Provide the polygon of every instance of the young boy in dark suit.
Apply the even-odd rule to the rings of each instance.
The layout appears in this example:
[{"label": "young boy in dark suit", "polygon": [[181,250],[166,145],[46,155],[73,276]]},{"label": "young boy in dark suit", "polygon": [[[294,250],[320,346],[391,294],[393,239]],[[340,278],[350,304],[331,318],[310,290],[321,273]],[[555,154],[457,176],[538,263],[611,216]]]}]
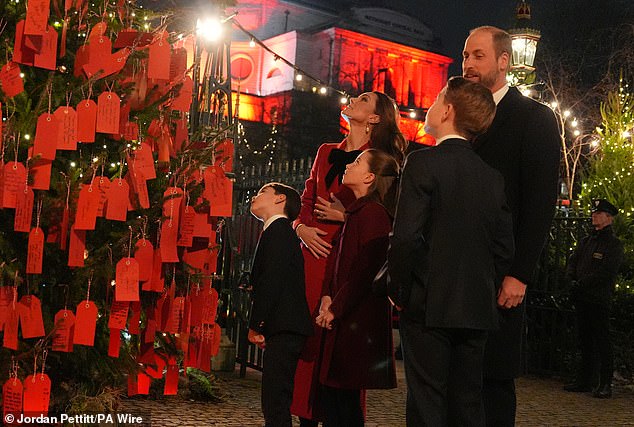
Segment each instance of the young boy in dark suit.
[{"label": "young boy in dark suit", "polygon": [[258,243],[251,271],[253,298],[248,337],[249,341],[264,349],[262,384],[262,407],[266,427],[292,427],[290,406],[292,399],[295,370],[306,338],[313,333],[313,326],[305,295],[304,264],[299,241],[291,225],[298,215],[301,204],[299,192],[288,186],[280,183],[270,183],[263,186],[252,200],[250,210],[255,217],[264,222],[264,227]]},{"label": "young boy in dark suit", "polygon": [[511,214],[507,206],[502,175],[485,163],[473,150],[470,141],[489,127],[495,112],[495,105],[490,91],[479,84],[470,82],[461,77],[452,77],[427,113],[425,127],[427,132],[436,138],[437,146],[415,151],[407,157],[400,183],[399,196],[388,256],[389,285],[388,292],[396,306],[402,308],[400,323],[406,377],[408,386],[406,417],[408,426],[484,426],[484,414],[482,404],[482,373],[484,350],[488,331],[499,327],[496,300],[498,287],[511,263],[514,249]]}]

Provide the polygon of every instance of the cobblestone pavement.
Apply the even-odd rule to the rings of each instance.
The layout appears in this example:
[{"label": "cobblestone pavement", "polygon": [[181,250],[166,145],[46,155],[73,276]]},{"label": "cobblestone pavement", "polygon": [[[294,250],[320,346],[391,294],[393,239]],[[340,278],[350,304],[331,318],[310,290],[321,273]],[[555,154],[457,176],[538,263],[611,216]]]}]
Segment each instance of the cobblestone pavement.
[{"label": "cobblestone pavement", "polygon": [[[588,394],[567,393],[562,390],[562,384],[556,380],[531,377],[518,379],[517,385],[518,403],[517,426],[524,427],[542,426],[593,427],[634,426],[634,393],[630,390],[617,388],[612,399],[601,400],[593,398]],[[260,407],[260,373],[249,369],[245,378],[240,380],[237,369],[234,373],[218,373],[222,388],[228,395],[223,403],[201,403],[184,401],[176,397],[155,401],[138,398],[124,400],[122,411],[128,411],[133,414],[152,412],[152,426],[175,426],[192,427],[197,426],[224,426],[228,427],[249,426],[260,426],[264,425]],[[366,427],[396,427],[405,425],[405,404],[406,388],[402,364],[399,360],[397,374],[399,385],[397,389],[381,391],[372,390],[368,392]]]}]

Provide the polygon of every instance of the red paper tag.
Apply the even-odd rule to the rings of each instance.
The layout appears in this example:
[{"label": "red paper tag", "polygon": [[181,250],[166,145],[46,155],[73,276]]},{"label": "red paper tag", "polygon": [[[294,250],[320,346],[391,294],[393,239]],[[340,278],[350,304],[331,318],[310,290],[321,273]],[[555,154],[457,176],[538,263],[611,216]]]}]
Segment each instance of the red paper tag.
[{"label": "red paper tag", "polygon": [[149,49],[148,70],[148,79],[169,80],[170,76],[170,65],[171,47],[166,38],[162,38],[150,45]]},{"label": "red paper tag", "polygon": [[133,152],[134,157],[133,162],[135,171],[141,172],[146,180],[154,179],[156,178],[156,174],[153,155],[150,145],[144,142]]},{"label": "red paper tag", "polygon": [[63,309],[56,313],[54,320],[55,328],[52,343],[52,351],[69,352],[73,352],[73,342],[75,323],[75,316],[72,311]]},{"label": "red paper tag", "polygon": [[164,395],[176,395],[178,389],[179,371],[178,366],[174,358],[170,358],[167,368],[165,379],[164,391]]},{"label": "red paper tag", "polygon": [[215,152],[215,163],[221,166],[225,172],[232,172],[233,168],[234,145],[231,139],[227,138],[217,145],[214,150]]},{"label": "red paper tag", "polygon": [[121,259],[117,264],[116,269],[116,278],[115,301],[139,301],[139,266],[137,261],[133,258],[126,258]]},{"label": "red paper tag", "polygon": [[99,191],[99,204],[97,212],[97,217],[104,217],[105,205],[107,201],[107,197],[108,193],[111,183],[107,176],[96,176],[92,181],[93,190],[96,187]]},{"label": "red paper tag", "polygon": [[50,187],[50,182],[52,167],[52,161],[40,158],[33,161],[30,170],[30,174],[32,178],[32,188],[39,190],[48,190]]},{"label": "red paper tag", "polygon": [[9,162],[4,165],[3,186],[3,208],[15,208],[17,204],[17,193],[26,180],[26,170],[23,164],[16,162]]},{"label": "red paper tag", "polygon": [[210,239],[212,232],[212,226],[210,221],[210,217],[205,213],[196,213],[194,220],[193,237],[199,237],[203,238]]},{"label": "red paper tag", "polygon": [[92,37],[91,34],[89,46],[89,62],[83,66],[83,71],[89,78],[98,73],[100,73],[98,79],[103,77],[108,74],[106,71],[110,64],[110,59],[112,52],[112,43],[108,37],[102,36]]},{"label": "red paper tag", "polygon": [[126,328],[127,320],[129,309],[130,302],[126,301],[113,301],[112,303],[108,325],[109,328],[122,330]]},{"label": "red paper tag", "polygon": [[172,333],[176,334],[182,331],[184,311],[185,311],[185,297],[176,297],[172,302],[170,306],[170,314],[166,324],[165,331],[166,332]]},{"label": "red paper tag", "polygon": [[42,274],[42,269],[43,253],[44,247],[45,235],[42,229],[38,227],[39,228],[33,228],[29,234],[27,260],[26,272],[29,274]]},{"label": "red paper tag", "polygon": [[68,267],[83,267],[84,263],[86,236],[86,230],[76,230],[74,224],[70,231],[70,241],[69,250]]},{"label": "red paper tag", "polygon": [[79,77],[83,75],[83,67],[89,63],[90,55],[90,50],[88,45],[84,44],[84,45],[80,46],[76,54],[74,63],[73,74],[75,77]]},{"label": "red paper tag", "polygon": [[130,307],[132,314],[129,321],[128,332],[136,335],[140,334],[141,314],[141,310],[140,301],[130,303]]},{"label": "red paper tag", "polygon": [[15,31],[13,58],[14,62],[32,66],[34,61],[34,52],[24,46],[24,30],[25,22],[26,21],[22,20],[17,23]]},{"label": "red paper tag", "polygon": [[58,140],[60,123],[53,114],[43,113],[38,118],[34,144],[33,147],[33,156],[40,155],[42,159],[55,160],[57,142]]},{"label": "red paper tag", "polygon": [[132,188],[137,198],[139,206],[144,209],[150,209],[149,195],[146,180],[142,172],[135,170],[128,176],[132,183]]},{"label": "red paper tag", "polygon": [[[152,274],[153,258],[154,254],[154,250],[153,246],[149,240],[145,239],[141,239],[136,243],[135,248],[134,257],[137,261],[139,266],[139,281],[146,282],[151,280]],[[152,290],[150,289],[145,289],[145,283],[143,290]]]},{"label": "red paper tag", "polygon": [[16,206],[14,222],[14,231],[19,232],[29,232],[31,228],[33,210],[34,200],[34,191],[25,184],[23,184],[19,189],[16,196]]},{"label": "red paper tag", "polygon": [[32,295],[25,295],[20,300],[19,304],[23,305],[19,308],[22,337],[26,339],[44,336],[45,334],[40,300],[36,297]]},{"label": "red paper tag", "polygon": [[77,114],[74,108],[68,106],[58,107],[54,114],[59,124],[59,135],[57,141],[57,150],[77,150]]},{"label": "red paper tag", "polygon": [[185,206],[185,207],[181,216],[180,221],[179,231],[180,235],[179,239],[177,243],[178,246],[191,247],[193,243],[194,223],[197,214],[192,206]]},{"label": "red paper tag", "polygon": [[107,195],[106,219],[121,221],[126,221],[127,215],[127,210],[129,186],[125,180],[121,179],[115,179],[111,184],[108,190]]},{"label": "red paper tag", "polygon": [[176,222],[172,222],[168,219],[161,224],[161,236],[160,243],[161,257],[163,262],[178,262],[180,261],[178,256],[177,245],[178,227]]},{"label": "red paper tag", "polygon": [[139,127],[137,123],[128,121],[125,125],[122,131],[122,137],[126,140],[128,140],[135,141],[139,139]]},{"label": "red paper tag", "polygon": [[14,287],[10,286],[0,286],[0,331],[2,331],[11,306],[13,301],[13,293]]},{"label": "red paper tag", "polygon": [[83,301],[78,304],[76,312],[76,322],[73,340],[74,345],[79,345],[94,346],[94,339],[98,314],[98,310],[97,307],[93,301]]},{"label": "red paper tag", "polygon": [[21,382],[18,378],[13,377],[8,379],[3,386],[3,418],[6,422],[8,414],[12,414],[16,420],[22,412],[23,402],[23,386]]},{"label": "red paper tag", "polygon": [[222,168],[214,166],[206,167],[204,174],[205,190],[204,195],[210,204],[210,216],[219,216],[230,217],[232,213],[233,184],[231,180],[226,177]]},{"label": "red paper tag", "polygon": [[109,343],[108,350],[108,356],[112,357],[117,358],[119,357],[121,338],[121,334],[120,330],[116,329],[110,329]]},{"label": "red paper tag", "polygon": [[51,383],[47,374],[35,373],[35,374],[27,376],[23,384],[24,389],[23,402],[23,411],[30,416],[44,415],[48,413],[49,407]]},{"label": "red paper tag", "polygon": [[21,73],[20,69],[17,63],[10,61],[0,69],[0,84],[2,85],[2,89],[6,97],[11,98],[19,94],[24,91],[23,81],[20,75]]},{"label": "red paper tag", "polygon": [[174,142],[174,151],[178,152],[182,151],[184,147],[187,147],[189,143],[188,140],[188,119],[184,117],[175,121],[176,124]]},{"label": "red paper tag", "polygon": [[171,54],[170,63],[170,72],[169,81],[178,81],[184,76],[187,71],[187,51],[184,47],[180,47],[173,50]]},{"label": "red paper tag", "polygon": [[130,47],[134,45],[135,40],[139,34],[136,30],[129,28],[119,31],[119,32],[113,46],[116,50],[124,47]]},{"label": "red paper tag", "polygon": [[120,100],[118,95],[113,92],[103,92],[98,98],[98,108],[96,126],[96,131],[102,133],[115,134],[119,132],[120,106]]},{"label": "red paper tag", "polygon": [[210,325],[215,323],[217,313],[218,301],[218,292],[210,287],[206,288],[202,291],[202,300],[201,323]]},{"label": "red paper tag", "polygon": [[152,266],[152,277],[150,281],[150,285],[148,290],[159,292],[163,291],[165,286],[164,281],[164,277],[162,265],[161,251],[159,247],[154,250],[154,254]]},{"label": "red paper tag", "polygon": [[56,68],[57,48],[58,34],[53,26],[49,25],[46,29],[41,38],[41,47],[39,52],[35,53],[34,60],[34,66],[50,70],[55,70]]},{"label": "red paper tag", "polygon": [[149,393],[150,385],[151,381],[150,377],[143,373],[138,373],[137,380],[138,394],[144,395],[148,395]]},{"label": "red paper tag", "polygon": [[24,33],[28,35],[43,35],[47,28],[47,24],[50,12],[50,0],[28,0]]},{"label": "red paper tag", "polygon": [[77,106],[77,140],[83,143],[91,143],[95,141],[95,137],[98,107],[94,101],[88,99],[86,100],[82,100]]},{"label": "red paper tag", "polygon": [[96,186],[88,185],[83,185],[80,191],[77,204],[77,209],[74,226],[78,230],[95,230],[97,213],[99,208],[100,198],[100,194],[99,190]]},{"label": "red paper tag", "polygon": [[19,317],[18,304],[13,305],[13,301],[9,306],[9,309],[6,316],[4,326],[3,347],[8,348],[14,350],[18,350],[18,335]]}]

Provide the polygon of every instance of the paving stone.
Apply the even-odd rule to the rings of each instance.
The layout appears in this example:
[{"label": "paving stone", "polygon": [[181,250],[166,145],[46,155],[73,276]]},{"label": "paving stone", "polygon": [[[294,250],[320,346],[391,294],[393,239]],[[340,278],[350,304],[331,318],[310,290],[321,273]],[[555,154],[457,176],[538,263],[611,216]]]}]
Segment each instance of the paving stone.
[{"label": "paving stone", "polygon": [[[521,427],[591,427],[634,426],[634,392],[624,388],[616,388],[612,399],[595,399],[590,394],[563,392],[561,383],[555,380],[535,377],[522,377],[517,382],[518,407],[516,426]],[[123,401],[121,410],[134,414],[152,412],[152,426],[215,427],[251,427],[264,425],[260,407],[260,373],[248,368],[246,378],[240,379],[237,368],[234,373],[216,373],[220,379],[222,389],[228,396],[222,403],[205,403],[184,401],[175,397],[156,401],[134,398]],[[367,414],[366,427],[398,427],[405,426],[405,414],[406,386],[402,362],[398,360],[397,367],[398,388],[393,390],[369,390],[367,396]],[[295,417],[293,426],[299,426],[298,421]]]}]

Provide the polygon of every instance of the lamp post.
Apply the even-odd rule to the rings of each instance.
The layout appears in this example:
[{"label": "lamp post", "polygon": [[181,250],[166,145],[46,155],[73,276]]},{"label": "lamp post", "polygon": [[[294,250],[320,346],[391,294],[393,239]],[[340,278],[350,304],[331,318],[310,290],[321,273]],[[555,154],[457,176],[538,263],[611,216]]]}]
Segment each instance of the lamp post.
[{"label": "lamp post", "polygon": [[509,83],[514,86],[534,84],[535,78],[535,72],[534,61],[538,43],[541,36],[539,31],[530,27],[530,5],[523,0],[517,5],[516,24],[514,28],[508,29],[512,39],[512,52],[511,65],[508,77]]}]

